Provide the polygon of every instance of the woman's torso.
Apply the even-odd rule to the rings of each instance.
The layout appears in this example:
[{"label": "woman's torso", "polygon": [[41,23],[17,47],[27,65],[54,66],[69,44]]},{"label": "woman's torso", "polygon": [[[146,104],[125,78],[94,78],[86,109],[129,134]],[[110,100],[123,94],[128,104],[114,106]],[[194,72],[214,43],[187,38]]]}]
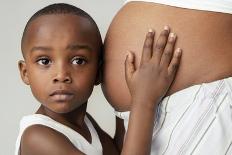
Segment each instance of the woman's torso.
[{"label": "woman's torso", "polygon": [[175,92],[195,84],[206,82],[210,82],[215,80],[224,78],[232,75],[232,61],[230,60],[232,57],[232,15],[230,14],[195,10],[179,8],[160,4],[144,2],[129,2],[117,14],[111,24],[106,36],[105,45],[105,49],[103,83],[102,88],[107,99],[113,106],[116,110],[122,111],[129,110],[130,104],[130,97],[125,80],[124,69],[124,62],[128,49],[134,52],[136,56],[136,65],[138,65],[141,55],[145,35],[149,28],[154,28],[157,37],[164,26],[168,24],[171,28],[171,31],[176,33],[178,37],[176,47],[179,47],[183,49],[183,53],[181,63],[175,79],[168,92],[167,95],[173,94]]}]

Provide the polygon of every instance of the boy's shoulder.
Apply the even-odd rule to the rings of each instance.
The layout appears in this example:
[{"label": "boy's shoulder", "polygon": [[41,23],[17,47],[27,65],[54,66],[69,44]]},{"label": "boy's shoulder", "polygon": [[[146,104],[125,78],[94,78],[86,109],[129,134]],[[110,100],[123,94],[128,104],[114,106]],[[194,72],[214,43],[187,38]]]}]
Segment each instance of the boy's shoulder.
[{"label": "boy's shoulder", "polygon": [[35,125],[29,126],[24,132],[21,139],[21,144],[20,149],[21,155],[34,155],[40,154],[61,155],[65,154],[76,155],[83,155],[78,149],[74,147],[72,143],[70,142],[66,136],[59,132],[51,128],[41,125],[37,124]]},{"label": "boy's shoulder", "polygon": [[[62,155],[66,154],[73,155],[83,155],[83,153],[74,146],[65,133],[63,133],[48,126],[41,124],[35,124],[28,126],[23,132],[22,137],[21,135],[20,149],[21,155],[38,155],[42,154],[57,155]],[[118,151],[117,151],[113,140],[106,132],[102,130],[95,120],[88,113],[87,116],[97,133],[101,143],[103,150],[103,154],[112,154],[110,155],[118,154]]]}]

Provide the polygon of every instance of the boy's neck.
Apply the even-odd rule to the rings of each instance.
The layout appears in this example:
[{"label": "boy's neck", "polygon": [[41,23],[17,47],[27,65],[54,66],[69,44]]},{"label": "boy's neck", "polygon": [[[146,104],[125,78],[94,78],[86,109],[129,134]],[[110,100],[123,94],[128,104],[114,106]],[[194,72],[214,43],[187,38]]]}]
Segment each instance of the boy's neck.
[{"label": "boy's neck", "polygon": [[71,126],[70,127],[74,125],[75,126],[83,127],[85,123],[84,122],[84,118],[86,114],[87,103],[84,103],[79,107],[72,111],[68,113],[62,113],[64,114],[58,113],[56,113],[52,111],[41,105],[37,111],[36,113],[38,114],[42,114],[47,116],[55,120],[56,121],[61,123],[67,126]]}]

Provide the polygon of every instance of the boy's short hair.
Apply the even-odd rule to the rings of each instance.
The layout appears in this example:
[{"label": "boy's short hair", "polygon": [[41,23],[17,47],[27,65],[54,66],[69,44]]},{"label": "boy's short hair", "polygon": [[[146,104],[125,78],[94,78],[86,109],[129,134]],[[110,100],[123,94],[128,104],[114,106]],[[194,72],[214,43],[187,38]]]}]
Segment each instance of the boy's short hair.
[{"label": "boy's short hair", "polygon": [[[101,41],[101,45],[102,43],[100,32],[97,25],[91,16],[87,13],[81,9],[72,5],[63,3],[56,3],[47,6],[38,11],[33,15],[31,17],[28,21],[24,29],[21,41],[21,48],[23,52],[23,44],[25,36],[26,33],[29,25],[32,21],[41,16],[45,15],[62,14],[68,14],[75,15],[83,17],[87,19],[95,26]],[[102,47],[99,48],[102,48],[103,45],[100,46]],[[23,55],[24,57],[24,52]]]}]

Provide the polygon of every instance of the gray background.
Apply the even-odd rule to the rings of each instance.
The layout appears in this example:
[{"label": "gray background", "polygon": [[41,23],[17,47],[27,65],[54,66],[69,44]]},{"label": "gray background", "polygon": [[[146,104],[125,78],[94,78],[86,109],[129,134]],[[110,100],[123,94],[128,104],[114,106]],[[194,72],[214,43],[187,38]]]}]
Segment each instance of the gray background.
[{"label": "gray background", "polygon": [[[33,13],[39,9],[49,4],[57,2],[63,2],[75,5],[81,8],[90,14],[96,21],[100,29],[103,39],[104,39],[107,29],[113,17],[123,4],[123,0],[62,0],[52,0],[48,1],[42,0],[0,0],[0,56],[1,60],[0,71],[0,87],[1,85],[0,94],[1,101],[0,124],[0,155],[9,155],[14,154],[15,142],[18,132],[19,126],[19,122],[22,116],[34,113],[40,104],[33,98],[29,88],[21,81],[17,65],[18,60],[22,59],[20,47],[20,41],[23,29],[27,21]],[[112,137],[115,129],[113,110],[107,102],[104,97],[99,86],[94,88],[94,91],[89,101],[88,110],[106,132],[107,131]]]}]

